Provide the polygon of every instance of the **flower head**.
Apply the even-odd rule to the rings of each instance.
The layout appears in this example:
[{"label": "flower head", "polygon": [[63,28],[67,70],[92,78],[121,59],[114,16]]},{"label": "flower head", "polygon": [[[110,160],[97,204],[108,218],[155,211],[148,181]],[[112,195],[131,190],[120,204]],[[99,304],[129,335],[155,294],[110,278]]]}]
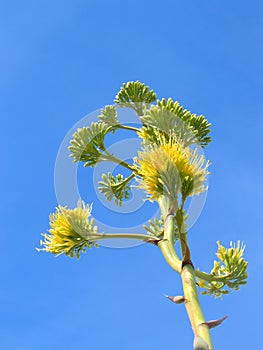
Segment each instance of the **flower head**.
[{"label": "flower head", "polygon": [[178,192],[180,191],[183,197],[191,196],[205,191],[204,183],[208,174],[208,170],[207,170],[209,163],[205,161],[204,157],[198,154],[197,149],[192,150],[190,147],[185,147],[183,143],[174,137],[170,137],[169,141],[163,138],[159,145],[151,145],[145,148],[144,152],[139,152],[139,156],[136,162],[137,170],[140,177],[140,187],[145,189],[150,196],[150,200],[157,199],[161,195],[166,195],[172,198],[177,198]]},{"label": "flower head", "polygon": [[77,208],[71,210],[66,207],[58,206],[55,213],[50,214],[50,225],[49,234],[43,233],[44,240],[40,241],[40,245],[44,247],[36,250],[41,251],[51,252],[52,254],[59,255],[63,253],[72,257],[76,256],[78,259],[80,256],[80,252],[85,252],[86,247],[90,248],[95,244],[95,240],[97,233],[97,228],[94,224],[94,219],[88,220],[92,208],[88,206],[83,202],[79,200]]}]

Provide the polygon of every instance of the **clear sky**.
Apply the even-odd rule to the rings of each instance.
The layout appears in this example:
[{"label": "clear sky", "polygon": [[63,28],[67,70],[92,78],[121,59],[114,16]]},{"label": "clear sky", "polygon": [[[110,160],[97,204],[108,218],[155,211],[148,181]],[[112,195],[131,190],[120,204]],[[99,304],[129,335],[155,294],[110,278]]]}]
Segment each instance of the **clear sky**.
[{"label": "clear sky", "polygon": [[[59,147],[68,130],[87,114],[112,102],[116,93],[123,82],[137,79],[147,84],[156,91],[159,97],[173,97],[193,112],[204,114],[213,125],[212,130],[213,141],[205,151],[206,157],[212,161],[209,192],[202,215],[189,233],[189,240],[195,265],[203,269],[211,269],[218,238],[224,245],[239,239],[247,244],[245,256],[249,263],[249,283],[239,291],[226,296],[221,300],[206,296],[200,297],[207,320],[229,315],[224,324],[211,332],[215,349],[258,349],[262,308],[260,285],[263,265],[261,257],[262,237],[260,215],[262,211],[262,170],[261,157],[262,104],[260,93],[262,86],[262,6],[259,1],[216,0],[110,1],[81,0],[69,1],[0,1],[0,104],[2,165],[1,169],[0,300],[0,348],[7,350],[82,350],[86,349],[107,350],[125,349],[132,350],[192,349],[192,332],[183,306],[174,305],[164,298],[162,294],[182,294],[182,288],[178,277],[165,262],[157,248],[145,245],[136,248],[120,249],[101,248],[90,250],[78,261],[63,256],[56,258],[48,254],[36,252],[35,247],[39,245],[40,233],[48,229],[48,216],[57,204],[54,188],[54,164]],[[95,198],[90,198],[96,211]]]}]

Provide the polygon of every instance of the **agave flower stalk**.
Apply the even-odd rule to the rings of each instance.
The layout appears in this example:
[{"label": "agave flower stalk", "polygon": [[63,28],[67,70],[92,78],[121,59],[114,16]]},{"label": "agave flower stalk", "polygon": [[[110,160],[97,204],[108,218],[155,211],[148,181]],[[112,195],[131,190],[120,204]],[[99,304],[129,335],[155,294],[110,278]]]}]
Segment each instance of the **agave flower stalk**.
[{"label": "agave flower stalk", "polygon": [[[83,162],[85,166],[95,167],[99,162],[107,161],[117,163],[131,173],[125,178],[122,174],[114,175],[109,172],[103,175],[98,188],[108,201],[115,200],[116,205],[122,205],[123,201],[129,197],[131,188],[130,183],[136,179],[139,188],[145,191],[146,199],[159,203],[161,215],[142,227],[146,232],[141,234],[129,233],[112,234],[99,231],[91,214],[91,207],[80,200],[75,209],[58,206],[55,213],[50,215],[50,232],[42,234],[44,238],[40,243],[43,248],[37,249],[57,255],[63,254],[78,258],[87,248],[98,247],[100,242],[105,239],[135,239],[158,247],[169,265],[181,278],[184,296],[167,297],[176,304],[184,304],[192,327],[194,339],[193,345],[195,350],[213,350],[210,329],[219,325],[225,320],[226,316],[217,320],[206,321],[199,300],[198,289],[204,294],[221,297],[233,290],[237,290],[246,283],[248,263],[243,259],[244,247],[238,240],[237,244],[230,242],[230,247],[226,248],[218,241],[217,259],[210,273],[196,270],[192,261],[188,242],[187,217],[185,206],[188,198],[198,195],[207,190],[206,181],[209,174],[208,168],[210,164],[198,150],[198,147],[205,148],[210,142],[210,125],[204,116],[194,114],[182,107],[179,102],[174,102],[171,98],[158,100],[154,91],[144,84],[137,81],[124,84],[115,99],[116,106],[107,106],[102,109],[97,122],[77,130],[73,135],[69,149],[73,162]],[[104,141],[108,134],[115,132],[119,129],[133,131],[142,139],[141,149],[134,155],[133,164],[129,164],[108,151]],[[134,109],[141,124],[141,128],[123,125],[118,120],[117,107]]]}]

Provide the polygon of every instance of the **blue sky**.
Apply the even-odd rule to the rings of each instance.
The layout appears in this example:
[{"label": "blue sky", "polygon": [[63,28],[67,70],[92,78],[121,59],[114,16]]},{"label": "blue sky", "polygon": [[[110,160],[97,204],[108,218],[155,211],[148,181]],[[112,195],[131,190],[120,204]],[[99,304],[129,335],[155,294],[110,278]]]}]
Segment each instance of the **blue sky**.
[{"label": "blue sky", "polygon": [[180,294],[182,290],[179,278],[164,261],[158,249],[147,245],[135,248],[121,249],[102,248],[90,250],[78,261],[36,252],[41,232],[48,228],[48,216],[57,204],[54,188],[54,165],[58,149],[67,131],[85,115],[112,102],[116,93],[123,82],[137,79],[144,82],[156,91],[159,97],[173,97],[193,112],[204,114],[213,125],[212,131],[213,141],[206,150],[206,157],[212,161],[209,193],[203,213],[188,235],[195,265],[203,269],[211,269],[218,238],[224,245],[239,239],[247,244],[245,256],[249,263],[249,283],[238,292],[234,292],[220,301],[204,295],[201,299],[206,319],[213,319],[229,315],[224,324],[211,332],[215,349],[236,349],[259,348],[259,336],[262,305],[259,286],[263,275],[258,273],[263,267],[261,258],[262,166],[260,159],[262,121],[260,93],[262,86],[262,4],[258,1],[216,1],[212,0],[192,1],[85,1],[16,1],[0,2],[0,48],[0,102],[2,164],[1,177],[1,228],[0,348],[8,350],[42,350],[127,349],[150,350],[192,348],[192,333],[183,307],[170,304],[162,294]]}]

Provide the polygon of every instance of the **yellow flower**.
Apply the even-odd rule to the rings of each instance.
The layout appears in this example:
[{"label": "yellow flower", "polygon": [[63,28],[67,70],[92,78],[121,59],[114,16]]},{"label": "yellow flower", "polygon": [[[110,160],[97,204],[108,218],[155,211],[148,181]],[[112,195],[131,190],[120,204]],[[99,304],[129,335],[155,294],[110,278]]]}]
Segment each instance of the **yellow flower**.
[{"label": "yellow flower", "polygon": [[207,170],[209,163],[205,163],[205,160],[203,156],[198,154],[197,150],[192,150],[188,147],[184,147],[183,143],[171,136],[168,142],[163,138],[159,145],[150,146],[145,148],[144,152],[139,152],[139,157],[137,160],[136,169],[140,177],[140,187],[146,190],[150,196],[150,200],[157,199],[161,195],[165,195],[175,199],[180,191],[184,199],[188,196],[201,193],[206,190],[204,183],[208,174],[208,170]]},{"label": "yellow flower", "polygon": [[51,252],[52,254],[59,255],[63,253],[72,257],[76,256],[78,259],[80,256],[80,252],[84,252],[87,247],[91,248],[95,243],[94,239],[96,238],[97,232],[97,227],[94,226],[94,219],[88,220],[89,215],[90,217],[91,208],[86,205],[80,200],[76,209],[71,210],[66,207],[58,206],[55,213],[50,214],[50,225],[49,234],[43,233],[44,240],[40,241],[40,245],[44,247],[36,250],[41,251]]}]

